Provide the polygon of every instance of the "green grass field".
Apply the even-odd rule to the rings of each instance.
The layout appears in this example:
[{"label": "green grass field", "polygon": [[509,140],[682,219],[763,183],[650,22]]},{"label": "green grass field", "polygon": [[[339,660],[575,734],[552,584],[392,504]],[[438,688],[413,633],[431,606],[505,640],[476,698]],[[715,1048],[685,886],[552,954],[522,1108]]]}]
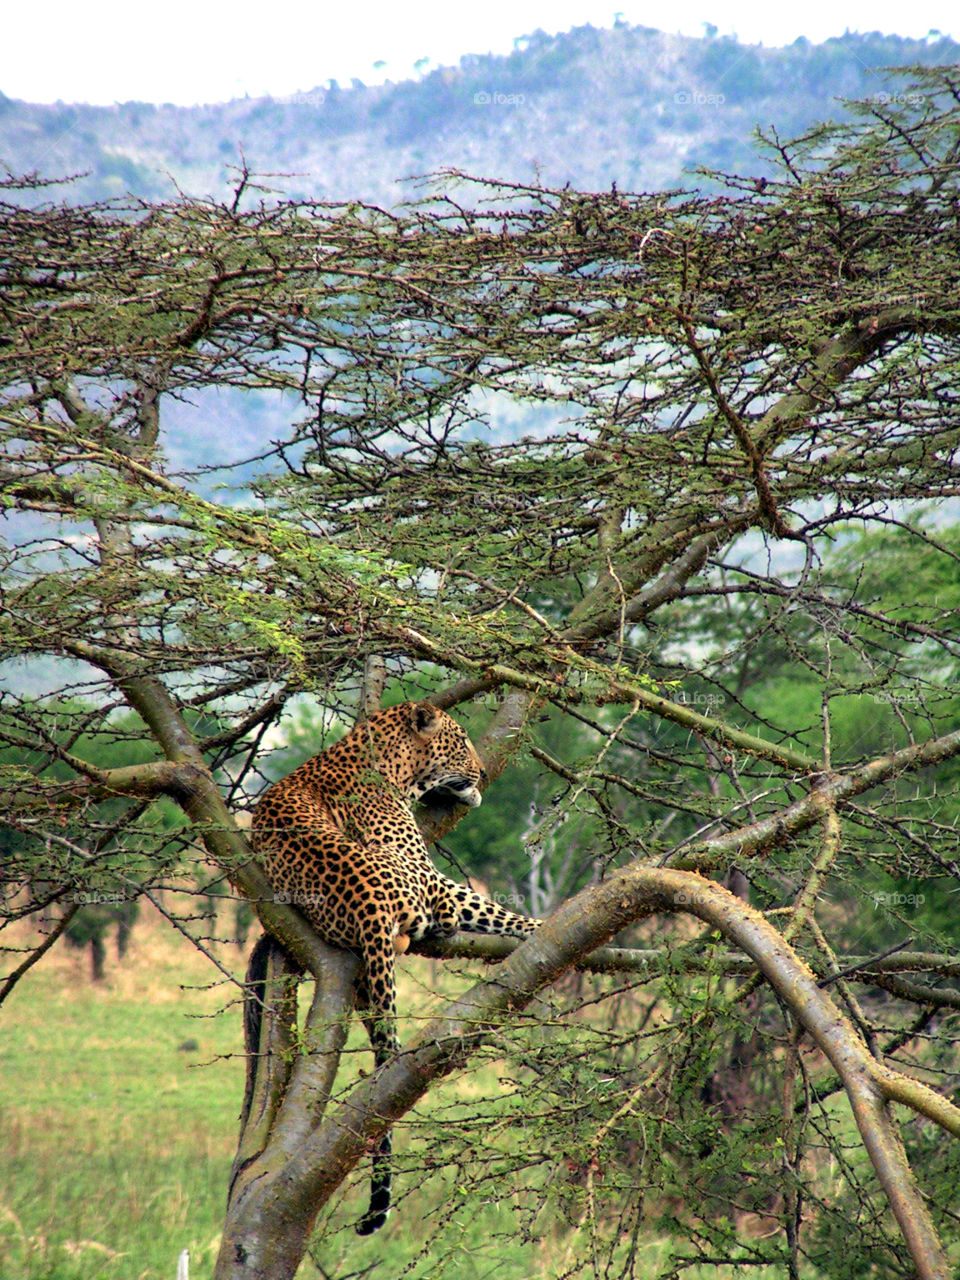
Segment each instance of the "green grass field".
[{"label": "green grass field", "polygon": [[[0,1280],[175,1280],[179,1253],[189,1250],[191,1280],[209,1280],[217,1253],[244,1078],[239,989],[157,915],[144,911],[122,964],[111,951],[104,983],[90,982],[88,957],[60,943],[24,978],[0,1010]],[[368,1169],[365,1161],[321,1216],[318,1236],[298,1280],[524,1280],[572,1275],[595,1280],[593,1268],[578,1269],[577,1258],[590,1257],[590,1242],[569,1229],[581,1212],[561,1195],[543,1208],[537,1190],[563,1171],[565,1151],[556,1149],[557,1137],[510,1127],[510,1115],[524,1121],[540,1107],[524,1090],[511,1099],[500,1078],[515,1072],[509,1040],[495,1037],[490,1052],[431,1092],[396,1129],[395,1210],[383,1232],[361,1241],[351,1229],[366,1202]],[[433,1003],[456,993],[479,974],[477,965],[451,966],[407,957],[400,969],[401,1036],[408,1040]],[[671,1256],[670,1242],[651,1231],[637,1242],[636,1276],[658,1276]],[[338,1092],[372,1065],[363,1030],[355,1023],[342,1061]],[[865,1162],[845,1099],[839,1094],[830,1102],[855,1162]],[[212,944],[219,962],[240,979],[247,957],[234,945]],[[739,1274],[735,1266],[686,1268],[686,1280],[717,1280]],[[497,1167],[517,1155],[533,1165],[509,1188]],[[612,1270],[599,1259],[597,1275],[621,1275],[617,1255],[630,1241],[615,1241]],[[443,1131],[432,1173],[423,1169],[433,1135]],[[460,1131],[469,1154],[457,1165]],[[782,1280],[783,1270],[767,1265],[769,1280]],[[26,930],[14,942],[27,947],[34,939]],[[13,966],[4,956],[0,974]]]},{"label": "green grass field", "polygon": [[[218,1244],[243,1082],[238,992],[202,956],[157,917],[138,922],[122,964],[111,951],[105,983],[90,983],[87,956],[60,944],[24,978],[0,1010],[0,1070],[4,1086],[0,1120],[0,1278],[9,1280],[175,1280],[179,1251],[189,1249],[191,1280],[211,1276]],[[456,1276],[457,1280],[547,1275],[544,1241],[518,1242],[509,1208],[491,1197],[449,1224],[441,1239],[433,1240],[434,1216],[448,1217],[444,1197],[456,1197],[456,1178],[440,1176],[424,1186],[415,1173],[397,1177],[401,1204],[382,1233],[362,1242],[348,1226],[363,1206],[367,1172],[364,1168],[327,1221],[328,1230],[315,1252],[320,1266],[304,1261],[301,1277],[367,1275],[372,1280],[396,1276],[411,1262],[410,1277]],[[496,1096],[496,1071],[488,1064],[476,1075],[449,1082],[429,1100],[423,1115],[436,1105],[455,1116],[457,1103],[488,1089]],[[423,1005],[428,961],[408,963],[401,987],[401,1007]],[[360,1027],[352,1031],[350,1045],[360,1051],[343,1059],[347,1076],[371,1066]],[[236,976],[242,976],[246,957],[234,946],[221,946],[216,955]],[[441,969],[440,983],[447,989],[463,981]]]},{"label": "green grass field", "polygon": [[[87,978],[87,957],[60,945],[18,985],[0,1013],[0,1069],[4,1085],[0,1122],[0,1274],[6,1280],[87,1280],[92,1277],[175,1277],[178,1251],[190,1249],[193,1275],[209,1275],[216,1246],[243,1080],[238,1010],[212,1016],[236,991],[226,984],[198,990],[217,976],[200,954],[155,921],[134,928],[128,960],[121,965],[111,955],[106,982],[95,987]],[[242,971],[243,957],[233,948],[231,967]],[[199,1048],[191,1051],[179,1047],[192,1039]]]},{"label": "green grass field", "polygon": [[[190,1251],[190,1280],[210,1280],[217,1253],[244,1078],[239,989],[165,922],[145,908],[123,963],[111,951],[104,983],[90,982],[88,957],[59,943],[0,1007],[0,1280],[175,1280],[180,1250]],[[496,1174],[500,1157],[527,1153],[526,1142],[504,1123],[511,1105],[500,1083],[511,1050],[500,1040],[492,1052],[432,1091],[397,1130],[396,1209],[384,1230],[362,1241],[351,1229],[367,1200],[366,1161],[320,1218],[320,1232],[297,1280],[524,1280],[574,1275],[594,1280],[593,1269],[577,1269],[577,1258],[590,1255],[589,1243],[570,1230],[570,1218],[541,1206],[535,1189],[563,1170],[563,1153],[534,1135],[529,1151],[541,1150],[540,1161],[523,1178],[534,1189],[521,1201]],[[476,964],[461,969],[408,956],[400,970],[401,1035],[407,1040],[435,1001],[453,995],[478,976]],[[637,1244],[636,1276],[657,1275],[670,1255],[670,1242],[651,1233]],[[353,1025],[337,1091],[372,1066],[364,1032]],[[491,1122],[465,1128],[475,1153],[457,1167],[457,1131],[478,1106]],[[444,1139],[435,1171],[424,1172],[421,1136],[443,1125]],[[231,944],[212,945],[219,962],[240,979],[247,955]],[[718,1280],[736,1269],[687,1268],[686,1280]],[[14,941],[26,946],[34,938],[25,931]]]}]

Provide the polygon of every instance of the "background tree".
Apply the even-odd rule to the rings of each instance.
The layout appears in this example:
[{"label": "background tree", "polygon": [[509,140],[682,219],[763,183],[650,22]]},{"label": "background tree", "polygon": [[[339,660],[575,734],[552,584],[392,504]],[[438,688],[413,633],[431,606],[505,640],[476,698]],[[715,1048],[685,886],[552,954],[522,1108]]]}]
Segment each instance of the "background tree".
[{"label": "background tree", "polygon": [[[340,1212],[333,1194],[371,1145],[443,1076],[488,1044],[509,1057],[508,1100],[413,1145],[416,1167],[454,1167],[484,1195],[492,1178],[515,1194],[528,1231],[554,1213],[571,1223],[570,1269],[636,1273],[640,1230],[655,1224],[675,1239],[665,1274],[700,1260],[804,1270],[946,1277],[957,1147],[906,1130],[923,1196],[908,1168],[893,1103],[959,1137],[960,1112],[947,1100],[956,1072],[956,935],[946,903],[956,877],[956,494],[958,88],[955,72],[934,70],[892,102],[865,104],[854,127],[765,140],[780,176],[761,183],[728,178],[724,195],[625,196],[486,184],[453,175],[403,212],[277,200],[242,174],[232,204],[0,207],[2,501],[18,518],[3,558],[0,639],[14,675],[3,694],[3,741],[21,757],[3,770],[5,823],[25,841],[6,872],[11,914],[33,910],[15,891],[41,878],[53,893],[157,886],[196,864],[198,838],[215,876],[238,887],[317,985],[303,1028],[295,1031],[289,967],[275,973],[254,1110],[241,1137],[218,1276],[293,1275],[319,1213],[328,1233]],[[369,660],[383,662],[395,693],[462,707],[494,780],[520,759],[538,776],[505,890],[567,899],[538,933],[426,1027],[397,1061],[328,1108],[351,997],[352,958],[330,953],[266,884],[235,821],[270,769],[265,735],[291,696],[313,695],[331,731],[351,718]],[[290,426],[221,469],[173,455],[163,416],[193,396],[200,441],[216,388],[278,396]],[[553,1014],[545,988],[626,929],[640,949],[593,959],[627,972]],[[85,734],[108,735],[131,709],[141,720],[148,759],[104,766],[82,749]],[[190,825],[172,856],[150,810],[173,799]],[[76,709],[53,735],[42,696],[55,691]],[[456,815],[425,814],[427,837],[442,837]],[[51,934],[8,975],[5,992],[50,943]],[[870,1162],[849,1154],[852,1115]],[[862,1223],[855,1253],[836,1221]]]}]

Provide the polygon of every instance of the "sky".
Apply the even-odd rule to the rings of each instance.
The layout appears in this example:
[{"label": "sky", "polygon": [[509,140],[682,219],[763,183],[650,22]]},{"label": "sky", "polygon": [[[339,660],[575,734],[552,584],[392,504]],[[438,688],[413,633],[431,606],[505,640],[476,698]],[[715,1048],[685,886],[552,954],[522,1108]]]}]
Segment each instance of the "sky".
[{"label": "sky", "polygon": [[0,62],[0,93],[32,102],[81,102],[103,104],[135,100],[186,105],[243,97],[278,96],[307,91],[335,79],[346,88],[354,77],[368,84],[409,78],[440,65],[455,65],[463,54],[510,53],[516,39],[539,29],[552,34],[580,25],[612,26],[618,13],[625,22],[701,37],[707,23],[750,44],[787,45],[802,35],[815,43],[848,30],[924,37],[931,28],[960,39],[960,9],[955,0],[920,0],[912,5],[885,0],[809,0],[802,4],[773,4],[759,0],[674,0],[669,5],[609,0],[488,0],[473,5],[444,0],[374,3],[312,0],[286,0],[282,5],[225,3],[220,0],[165,0],[165,4],[136,5],[127,0],[50,0],[46,3],[9,3],[2,23],[4,56]]}]

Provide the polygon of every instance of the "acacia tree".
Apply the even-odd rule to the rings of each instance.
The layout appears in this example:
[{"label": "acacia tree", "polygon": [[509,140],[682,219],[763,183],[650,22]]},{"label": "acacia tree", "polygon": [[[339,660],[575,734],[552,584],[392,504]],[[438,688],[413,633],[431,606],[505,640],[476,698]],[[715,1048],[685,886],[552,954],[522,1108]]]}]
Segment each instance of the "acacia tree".
[{"label": "acacia tree", "polygon": [[[635,1271],[640,1227],[649,1220],[676,1238],[666,1272],[696,1261],[836,1269],[835,1222],[858,1220],[857,1272],[946,1277],[957,1149],[929,1133],[960,1135],[960,1112],[947,1098],[957,1071],[955,933],[906,911],[956,878],[957,638],[952,596],[923,585],[956,581],[958,303],[955,287],[960,78],[939,68],[847,126],[764,143],[780,167],[776,180],[725,179],[717,196],[596,194],[474,182],[453,173],[403,211],[280,200],[242,175],[232,204],[59,206],[13,199],[1,207],[3,507],[16,517],[2,563],[4,801],[10,917],[66,904],[58,923],[6,977],[5,993],[67,926],[80,890],[154,894],[201,840],[211,869],[248,898],[291,956],[270,977],[254,1095],[235,1163],[218,1277],[293,1276],[320,1213],[351,1170],[435,1083],[513,1027],[515,1103],[502,1114],[509,1149],[475,1136],[533,1205],[559,1204],[572,1220],[569,1269]],[[324,947],[291,905],[275,899],[234,818],[257,794],[266,732],[291,696],[310,692],[343,718],[378,671],[447,709],[477,705],[479,747],[492,780],[523,756],[554,778],[553,798],[526,830],[527,851],[561,850],[572,893],[524,945],[454,939],[444,952],[507,957],[380,1070],[331,1104],[356,961]],[[632,973],[630,1013],[523,1048],[524,1010],[574,965]],[[286,418],[246,451],[211,457],[210,421],[220,389],[259,393],[253,412]],[[926,573],[874,590],[857,535],[873,527],[894,539],[888,550]],[[103,768],[77,747],[89,734],[138,736],[155,750],[147,763]],[[652,915],[700,920],[628,953],[595,950]],[[865,903],[908,947],[870,956]],[[541,717],[576,726],[574,755],[550,751]],[[295,1027],[294,965],[317,983],[304,1027]],[[832,1104],[843,1090],[872,1170],[847,1155],[851,1129]],[[179,805],[185,829],[159,832],[150,811],[162,799]],[[550,1176],[523,1173],[529,1143],[542,1143]],[[531,1095],[547,1108],[547,1136],[527,1129]],[[425,836],[435,841],[458,815],[425,813]],[[905,1156],[902,1114],[934,1127],[906,1132],[923,1190]],[[590,837],[586,847],[563,846],[571,816]],[[827,1190],[826,1160],[842,1170],[844,1192]],[[23,682],[44,660],[45,698]],[[730,1081],[740,1079],[749,1105],[731,1106]],[[189,450],[168,424],[197,432]]]}]

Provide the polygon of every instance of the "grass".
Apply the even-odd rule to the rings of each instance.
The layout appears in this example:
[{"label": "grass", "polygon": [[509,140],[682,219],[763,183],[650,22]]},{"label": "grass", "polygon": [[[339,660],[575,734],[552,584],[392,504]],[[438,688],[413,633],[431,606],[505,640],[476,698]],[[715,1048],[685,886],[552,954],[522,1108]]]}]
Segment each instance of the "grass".
[{"label": "grass", "polygon": [[[0,1070],[5,1087],[0,1116],[0,1274],[7,1280],[90,1280],[94,1277],[173,1278],[180,1249],[190,1249],[195,1275],[209,1274],[216,1249],[243,1081],[238,1011],[212,1016],[235,993],[225,985],[204,988],[215,971],[198,953],[154,920],[134,929],[127,962],[110,961],[107,981],[95,987],[86,976],[86,956],[59,947],[22,981],[0,1014]],[[232,967],[240,973],[244,961],[235,947]]]},{"label": "grass", "polygon": [[[89,982],[87,957],[58,943],[0,1008],[0,1076],[4,1086],[0,1122],[0,1274],[1,1280],[175,1280],[180,1250],[189,1250],[191,1280],[210,1278],[218,1249],[244,1076],[237,988],[159,917],[145,909],[122,964],[111,954],[104,983]],[[397,1209],[382,1232],[363,1241],[351,1230],[367,1195],[367,1162],[321,1217],[319,1234],[297,1280],[396,1280],[525,1280],[533,1274],[547,1279],[568,1273],[572,1235],[562,1219],[537,1210],[536,1185],[552,1178],[559,1164],[550,1146],[527,1179],[534,1188],[521,1204],[495,1172],[501,1159],[516,1153],[523,1139],[501,1123],[511,1106],[502,1096],[503,1063],[489,1054],[429,1093],[396,1135],[398,1173],[395,1182]],[[399,1006],[410,1015],[400,1034],[407,1040],[430,1006],[476,980],[476,965],[462,972],[421,959],[403,962]],[[456,1137],[461,1121],[479,1105],[492,1121],[485,1132],[472,1128],[473,1155],[462,1169],[456,1168]],[[371,1065],[361,1027],[353,1025],[338,1091]],[[419,1134],[441,1122],[445,1127],[444,1166],[427,1176]],[[638,1275],[659,1274],[670,1243],[651,1235],[639,1242]],[[239,979],[247,956],[231,944],[211,944],[219,961]],[[731,1272],[707,1268],[711,1280]],[[688,1280],[706,1280],[695,1267]]]},{"label": "grass", "polygon": [[[0,1076],[4,1084],[0,1124],[0,1273],[1,1280],[174,1280],[180,1250],[189,1249],[191,1280],[211,1275],[218,1247],[230,1165],[233,1158],[244,1071],[237,990],[197,951],[145,909],[122,964],[111,954],[104,983],[90,983],[87,957],[59,943],[21,982],[0,1011]],[[322,1271],[308,1259],[299,1273],[304,1279],[366,1273],[373,1280],[396,1276],[410,1263],[414,1280],[454,1275],[460,1280],[544,1274],[542,1241],[519,1242],[510,1208],[491,1194],[484,1203],[459,1204],[456,1177],[437,1175],[426,1186],[413,1168],[396,1179],[402,1204],[379,1235],[361,1241],[350,1228],[365,1200],[368,1170],[365,1166],[325,1219],[327,1230],[313,1249]],[[421,959],[407,964],[401,982],[401,1008],[422,1008],[436,982],[449,994],[466,984],[466,979]],[[419,1111],[421,1119],[437,1106],[455,1115],[458,1102],[497,1092],[496,1069],[488,1063],[439,1089]],[[371,1066],[363,1032],[354,1026],[344,1061],[344,1085]],[[236,946],[213,944],[219,961],[240,978],[247,958]],[[450,1208],[458,1209],[440,1240],[433,1240],[435,1216],[448,1217]]]}]

